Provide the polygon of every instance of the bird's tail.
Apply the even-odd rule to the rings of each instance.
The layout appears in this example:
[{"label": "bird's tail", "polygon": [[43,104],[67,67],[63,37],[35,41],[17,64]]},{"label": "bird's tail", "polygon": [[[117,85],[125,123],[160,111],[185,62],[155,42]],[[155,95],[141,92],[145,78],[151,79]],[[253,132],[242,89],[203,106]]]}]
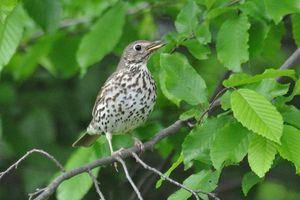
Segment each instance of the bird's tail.
[{"label": "bird's tail", "polygon": [[90,134],[86,132],[87,133],[85,133],[76,140],[72,145],[74,147],[78,147],[82,146],[87,147],[91,146],[101,135],[102,134]]}]

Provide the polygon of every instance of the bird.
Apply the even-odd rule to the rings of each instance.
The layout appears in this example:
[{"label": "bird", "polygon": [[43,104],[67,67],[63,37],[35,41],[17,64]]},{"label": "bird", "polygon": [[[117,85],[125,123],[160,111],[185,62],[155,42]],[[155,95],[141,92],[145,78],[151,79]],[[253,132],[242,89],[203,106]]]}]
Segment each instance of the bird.
[{"label": "bird", "polygon": [[[161,41],[153,41],[139,40],[129,44],[124,50],[115,72],[107,79],[97,96],[92,112],[92,119],[86,130],[86,132],[73,143],[72,147],[80,147],[78,146],[88,147],[94,144],[101,135],[105,134],[111,154],[112,156],[116,153],[113,149],[112,142],[112,136],[115,134],[131,134],[131,131],[141,125],[146,121],[153,109],[156,101],[156,85],[153,77],[147,67],[147,63],[151,55],[158,49],[166,45]],[[135,142],[135,146],[142,151],[143,149],[143,143],[137,138],[132,136]]]}]

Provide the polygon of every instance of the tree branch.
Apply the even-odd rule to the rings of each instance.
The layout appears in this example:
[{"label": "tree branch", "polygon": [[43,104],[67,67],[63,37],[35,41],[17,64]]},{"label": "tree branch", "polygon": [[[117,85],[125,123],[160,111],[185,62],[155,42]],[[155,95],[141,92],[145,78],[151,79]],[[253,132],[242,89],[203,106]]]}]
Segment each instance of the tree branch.
[{"label": "tree branch", "polygon": [[123,168],[127,179],[133,188],[138,197],[139,200],[143,200],[143,197],[142,197],[140,192],[137,187],[133,181],[130,176],[126,165],[123,159],[119,157],[117,157],[115,158],[119,161],[117,162],[120,162]]},{"label": "tree branch", "polygon": [[0,180],[1,180],[3,176],[7,174],[15,168],[16,170],[18,166],[22,161],[23,161],[30,155],[34,153],[38,153],[41,154],[46,157],[50,160],[63,172],[65,172],[65,170],[61,163],[53,157],[53,156],[46,152],[42,150],[38,149],[33,149],[29,151],[18,160],[12,165],[4,171],[0,173]]},{"label": "tree branch", "polygon": [[[74,169],[66,172],[56,178],[45,188],[43,192],[36,197],[35,200],[41,200],[45,199],[55,192],[55,191],[60,184],[64,181],[73,177],[79,174],[83,173],[100,166],[111,164],[117,161],[116,157],[114,156],[110,156],[100,159],[96,160],[90,163]],[[162,130],[150,140],[148,142],[144,143],[145,150],[153,150],[154,145],[160,141],[161,140],[177,132],[180,128],[184,126],[186,122],[182,120],[177,120],[175,123],[168,127]],[[123,159],[129,157],[131,157],[133,152],[138,154],[139,150],[139,149],[135,147],[131,147],[123,150],[121,155],[119,156]]]},{"label": "tree branch", "polygon": [[99,195],[100,199],[101,200],[105,200],[105,198],[103,194],[100,189],[99,184],[100,184],[97,179],[92,173],[91,171],[88,171],[88,173],[92,180],[94,184],[94,186],[98,195]]},{"label": "tree branch", "polygon": [[133,152],[132,155],[136,160],[139,164],[141,164],[144,168],[149,170],[155,173],[164,179],[177,186],[193,194],[197,200],[201,200],[200,199],[197,193],[202,193],[208,195],[210,197],[211,197],[216,200],[219,200],[214,193],[207,192],[200,190],[193,190],[174,180],[165,175],[156,169],[148,165],[139,158],[136,153]]}]

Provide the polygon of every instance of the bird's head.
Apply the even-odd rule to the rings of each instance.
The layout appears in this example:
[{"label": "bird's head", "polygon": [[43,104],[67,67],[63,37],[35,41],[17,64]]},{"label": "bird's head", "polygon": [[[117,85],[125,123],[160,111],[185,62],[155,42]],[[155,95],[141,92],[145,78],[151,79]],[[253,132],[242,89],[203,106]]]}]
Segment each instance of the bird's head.
[{"label": "bird's head", "polygon": [[165,45],[164,43],[160,41],[156,41],[152,42],[152,41],[139,40],[131,43],[126,47],[123,53],[122,58],[123,62],[128,63],[146,63],[148,60],[151,54],[156,50],[164,46]]}]

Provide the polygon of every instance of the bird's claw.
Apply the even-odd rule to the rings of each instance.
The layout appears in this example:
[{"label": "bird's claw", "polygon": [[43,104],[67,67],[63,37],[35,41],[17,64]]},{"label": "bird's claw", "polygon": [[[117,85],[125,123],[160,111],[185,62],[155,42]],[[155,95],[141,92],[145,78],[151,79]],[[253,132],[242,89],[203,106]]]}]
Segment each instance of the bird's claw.
[{"label": "bird's claw", "polygon": [[135,147],[139,149],[140,154],[144,153],[145,151],[145,147],[143,143],[137,138],[134,138],[134,143]]}]

